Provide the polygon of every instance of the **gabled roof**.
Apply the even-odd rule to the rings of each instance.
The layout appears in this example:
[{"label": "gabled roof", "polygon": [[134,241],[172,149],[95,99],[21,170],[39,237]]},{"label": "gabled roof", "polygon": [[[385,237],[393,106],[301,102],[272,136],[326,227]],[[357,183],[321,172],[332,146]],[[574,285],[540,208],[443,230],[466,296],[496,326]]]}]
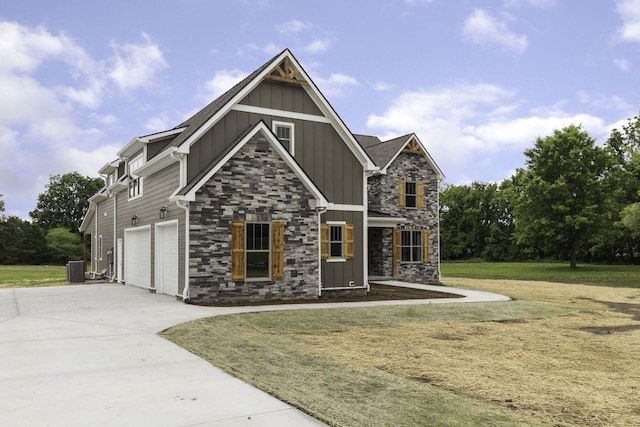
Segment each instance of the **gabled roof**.
[{"label": "gabled roof", "polygon": [[316,206],[321,207],[329,207],[329,202],[321,191],[304,171],[291,154],[284,147],[263,120],[251,126],[237,138],[232,145],[216,159],[190,183],[176,194],[170,197],[170,201],[179,200],[195,201],[196,192],[207,182],[245,145],[255,136],[260,133],[285,162],[312,195],[316,201]]},{"label": "gabled roof", "polygon": [[439,180],[443,180],[445,177],[438,165],[437,165],[415,133],[411,133],[385,141],[381,141],[378,137],[366,135],[353,135],[356,139],[363,147],[369,156],[375,163],[383,174],[402,151],[406,150],[415,154],[422,154],[436,173]]},{"label": "gabled roof", "polygon": [[[200,137],[210,129],[229,111],[265,79],[282,80],[300,84],[332,124],[334,128],[366,170],[377,170],[376,166],[357,141],[344,123],[304,70],[290,51],[285,49],[252,73],[239,83],[181,124],[175,129],[185,129],[171,142],[170,146],[179,146],[179,152],[188,153],[190,145],[197,141]],[[286,64],[290,68],[283,71],[281,64]]]}]

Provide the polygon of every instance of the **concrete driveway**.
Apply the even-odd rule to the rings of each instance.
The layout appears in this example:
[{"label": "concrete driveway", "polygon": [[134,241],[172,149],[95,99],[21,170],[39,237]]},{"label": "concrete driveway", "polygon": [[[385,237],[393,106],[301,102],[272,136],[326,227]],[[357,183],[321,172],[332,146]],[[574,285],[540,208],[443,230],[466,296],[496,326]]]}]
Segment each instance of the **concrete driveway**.
[{"label": "concrete driveway", "polygon": [[153,294],[138,288],[113,284],[99,284],[63,287],[0,290],[0,426],[299,426],[323,424],[273,397],[230,376],[201,359],[156,335],[160,331],[176,324],[197,318],[224,313],[224,309],[189,306],[167,296]]},{"label": "concrete driveway", "polygon": [[[324,425],[318,421],[265,393],[228,375],[200,358],[157,336],[158,332],[177,324],[198,318],[239,312],[328,308],[344,306],[379,306],[383,305],[496,301],[509,298],[489,293],[419,285],[412,286],[462,294],[464,298],[424,300],[244,307],[223,308],[186,305],[169,296],[152,294],[142,289],[114,284],[96,284],[63,287],[0,289],[0,426],[289,426]],[[383,282],[395,286],[407,285],[400,282]]]}]

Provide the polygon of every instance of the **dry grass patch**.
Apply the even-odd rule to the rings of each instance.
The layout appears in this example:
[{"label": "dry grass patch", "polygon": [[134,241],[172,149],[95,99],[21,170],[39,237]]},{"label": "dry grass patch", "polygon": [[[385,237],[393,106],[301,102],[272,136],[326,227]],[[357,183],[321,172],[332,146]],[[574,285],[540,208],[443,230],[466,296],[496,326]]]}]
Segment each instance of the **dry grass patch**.
[{"label": "dry grass patch", "polygon": [[333,425],[355,426],[362,425],[640,425],[640,290],[535,282],[486,281],[451,279],[445,284],[503,293],[518,299],[512,302],[324,310],[236,315],[202,320],[179,326],[166,332],[165,336],[224,369]]}]

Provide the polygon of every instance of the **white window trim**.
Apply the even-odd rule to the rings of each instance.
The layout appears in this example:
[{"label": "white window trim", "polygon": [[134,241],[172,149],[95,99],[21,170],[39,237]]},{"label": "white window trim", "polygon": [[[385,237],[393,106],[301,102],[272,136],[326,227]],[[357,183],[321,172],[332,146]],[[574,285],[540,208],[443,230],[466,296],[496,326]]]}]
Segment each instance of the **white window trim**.
[{"label": "white window trim", "polygon": [[295,124],[291,122],[275,121],[275,119],[272,123],[272,127],[273,133],[277,136],[277,127],[286,127],[290,128],[290,138],[289,151],[292,156],[296,155],[295,154]]},{"label": "white window trim", "polygon": [[[405,196],[404,194],[405,200],[405,209],[417,209],[418,207],[418,181],[416,180],[405,180]],[[414,193],[410,195],[407,191],[407,185],[409,184],[414,184],[415,186],[415,193]],[[412,196],[415,197],[415,206],[408,206],[407,199],[408,201],[408,196]]]},{"label": "white window trim", "polygon": [[[329,258],[326,259],[326,262],[332,263],[337,262],[347,262],[346,258],[344,257],[345,245],[344,236],[345,238],[345,229],[346,221],[327,221],[326,223],[329,227]],[[331,226],[342,226],[342,257],[331,257]]]},{"label": "white window trim", "polygon": [[[423,259],[424,255],[422,252],[424,250],[422,241],[423,235],[423,229],[418,229],[409,228],[405,229],[401,229],[401,241],[400,245],[401,257],[401,264],[419,264],[423,263]],[[409,247],[411,252],[414,247],[419,247],[421,251],[421,255],[418,260],[412,260],[408,261],[402,260],[402,249]],[[402,232],[408,232],[412,234],[410,234],[411,240],[413,237],[413,232],[420,232],[420,237],[418,240],[418,244],[402,245]],[[412,255],[412,252],[409,253]]]},{"label": "white window trim", "polygon": [[[128,200],[133,200],[143,196],[143,177],[134,174],[131,165],[136,163],[140,158],[140,164],[134,169],[137,169],[145,164],[145,154],[144,152],[136,156],[130,161],[128,165],[130,178],[128,186]],[[131,196],[131,187],[130,189],[131,182],[135,179],[139,179],[139,191],[137,195]]]},{"label": "white window trim", "polygon": [[101,260],[103,259],[103,237],[104,236],[100,235],[98,237],[98,249],[97,247],[98,253],[98,259]]},{"label": "white window trim", "polygon": [[[260,282],[271,281],[272,273],[272,241],[271,243],[272,226],[271,222],[257,221],[246,221],[245,224],[244,247],[245,245],[244,253],[245,251],[245,277],[244,282]],[[267,224],[269,227],[269,236],[268,240],[269,244],[268,255],[268,275],[265,277],[247,277],[248,268],[247,267],[248,256],[246,255],[250,252],[268,252],[263,250],[247,250],[247,226],[251,224]]]}]

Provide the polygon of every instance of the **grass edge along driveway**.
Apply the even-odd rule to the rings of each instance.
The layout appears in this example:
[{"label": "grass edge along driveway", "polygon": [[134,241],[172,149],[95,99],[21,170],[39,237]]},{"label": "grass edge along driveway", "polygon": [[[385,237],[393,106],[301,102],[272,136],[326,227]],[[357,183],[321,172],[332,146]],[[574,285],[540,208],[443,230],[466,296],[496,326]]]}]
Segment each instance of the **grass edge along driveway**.
[{"label": "grass edge along driveway", "polygon": [[204,319],[171,328],[162,335],[219,367],[332,425],[346,426],[373,425],[640,425],[638,355],[640,351],[640,290],[526,281],[448,279],[444,284],[506,294],[517,301],[492,303],[332,309],[246,314]]}]

